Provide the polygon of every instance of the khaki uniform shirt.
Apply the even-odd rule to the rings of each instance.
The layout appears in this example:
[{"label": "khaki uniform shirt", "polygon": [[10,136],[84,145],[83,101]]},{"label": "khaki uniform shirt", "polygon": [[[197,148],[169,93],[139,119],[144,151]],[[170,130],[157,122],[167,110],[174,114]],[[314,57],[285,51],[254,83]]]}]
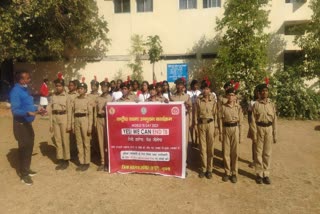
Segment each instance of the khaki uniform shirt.
[{"label": "khaki uniform shirt", "polygon": [[[93,115],[92,100],[87,95],[81,99],[80,96],[76,97],[73,102],[71,107],[69,107],[69,110],[72,111],[72,117],[71,121],[72,129],[74,126],[74,114],[79,113],[83,113],[87,114],[88,122],[88,131],[92,131]],[[73,111],[71,110],[72,108],[73,110]]]},{"label": "khaki uniform shirt", "polygon": [[95,102],[98,96],[99,98],[100,94],[101,93],[93,93],[95,94],[91,93],[87,95],[91,100],[93,104],[93,106],[95,106]]},{"label": "khaki uniform shirt", "polygon": [[67,114],[68,120],[67,118],[68,123],[67,125],[68,129],[71,129],[72,117],[73,111],[72,106],[73,108],[73,102],[76,97],[79,96],[79,95],[76,90],[72,92],[69,91],[67,94],[68,99],[67,100],[68,104],[67,102],[68,109]]},{"label": "khaki uniform shirt", "polygon": [[[106,114],[105,109],[106,111],[106,104],[110,102],[112,102],[112,96],[109,94],[105,95],[102,95],[96,98],[95,102],[96,114],[94,114],[94,118],[96,118],[97,118],[98,113],[99,114]],[[96,122],[96,119],[94,121]]]},{"label": "khaki uniform shirt", "polygon": [[166,98],[164,96],[160,95],[157,95],[153,97],[150,97],[145,101],[150,102],[165,102]]},{"label": "khaki uniform shirt", "polygon": [[236,102],[233,106],[227,103],[221,105],[221,109],[219,111],[219,128],[220,133],[222,134],[223,123],[238,123],[239,125],[239,132],[241,137],[241,131],[242,131],[241,127],[243,120],[243,112],[241,107],[239,103]]},{"label": "khaki uniform shirt", "polygon": [[131,94],[129,94],[129,95],[125,97],[123,96],[118,100],[116,101],[119,102],[135,102],[136,100],[136,96]]},{"label": "khaki uniform shirt", "polygon": [[66,93],[67,92],[63,92],[60,94],[56,94],[56,93],[52,95],[51,101],[48,106],[48,110],[50,125],[50,127],[52,127],[53,117],[52,111],[66,111],[66,116],[68,111],[69,98]]},{"label": "khaki uniform shirt", "polygon": [[256,122],[268,123],[272,122],[274,140],[277,136],[276,132],[277,126],[277,121],[276,108],[274,104],[272,103],[270,99],[264,100],[259,99],[255,102],[253,106],[252,113],[252,121],[250,125],[251,130],[253,134],[255,141],[257,138],[257,127]]},{"label": "khaki uniform shirt", "polygon": [[72,91],[74,92],[69,92],[68,91],[67,96],[71,98],[72,102],[78,95],[77,91]]},{"label": "khaki uniform shirt", "polygon": [[[90,99],[91,100],[91,104],[93,109],[93,115],[96,115],[96,103],[95,103],[97,98],[100,96],[100,93],[96,92],[98,93],[92,93],[91,91],[91,93],[87,95]],[[93,116],[93,124],[96,124],[96,117]]]},{"label": "khaki uniform shirt", "polygon": [[176,101],[181,101],[185,103],[186,109],[186,113],[191,113],[192,111],[192,103],[189,95],[183,92],[179,94],[177,93],[175,93],[171,95],[171,100],[169,101],[178,102]]},{"label": "khaki uniform shirt", "polygon": [[217,112],[217,104],[213,96],[210,94],[207,101],[206,101],[205,97],[201,94],[200,94],[197,99],[195,105],[195,118],[194,123],[197,124],[198,124],[198,119],[214,119],[216,122],[217,116],[216,118]]}]

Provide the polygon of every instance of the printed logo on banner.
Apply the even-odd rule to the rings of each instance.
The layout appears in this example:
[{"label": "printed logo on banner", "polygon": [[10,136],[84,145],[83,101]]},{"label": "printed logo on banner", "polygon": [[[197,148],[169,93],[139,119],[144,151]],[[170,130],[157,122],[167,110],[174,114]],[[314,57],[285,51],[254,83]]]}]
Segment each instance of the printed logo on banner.
[{"label": "printed logo on banner", "polygon": [[147,112],[147,108],[146,107],[142,107],[141,110],[142,115],[145,115]]},{"label": "printed logo on banner", "polygon": [[180,112],[178,107],[173,107],[171,110],[171,114],[174,115],[179,115]]},{"label": "printed logo on banner", "polygon": [[112,106],[109,110],[109,114],[112,115],[116,114],[115,113],[115,110]]}]

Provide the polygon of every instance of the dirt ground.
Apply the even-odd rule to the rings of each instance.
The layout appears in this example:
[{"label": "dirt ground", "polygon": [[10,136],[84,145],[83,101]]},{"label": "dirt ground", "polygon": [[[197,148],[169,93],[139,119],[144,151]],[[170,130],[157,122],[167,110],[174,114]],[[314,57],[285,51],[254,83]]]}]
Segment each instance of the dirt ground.
[{"label": "dirt ground", "polygon": [[227,183],[222,182],[221,177],[223,173],[221,151],[221,143],[216,141],[215,145],[214,176],[211,180],[205,178],[199,179],[197,174],[198,154],[197,150],[192,151],[193,166],[188,171],[189,177],[183,179],[152,175],[132,174],[112,174],[96,171],[97,166],[93,163],[87,172],[76,172],[74,162],[66,171],[55,171],[55,150],[48,129],[48,120],[39,117],[35,120],[34,125],[36,136],[32,165],[32,169],[38,172],[34,179],[34,186],[27,186],[21,183],[16,171],[17,165],[17,144],[14,139],[12,131],[12,119],[9,110],[0,110],[0,213],[129,213],[192,213],[291,213],[320,213],[320,121],[297,121],[279,120],[279,135],[278,144],[273,146],[273,159],[271,175],[272,185],[257,185],[254,180],[254,171],[247,166],[251,158],[251,142],[247,139],[240,147],[239,175],[237,184]]}]

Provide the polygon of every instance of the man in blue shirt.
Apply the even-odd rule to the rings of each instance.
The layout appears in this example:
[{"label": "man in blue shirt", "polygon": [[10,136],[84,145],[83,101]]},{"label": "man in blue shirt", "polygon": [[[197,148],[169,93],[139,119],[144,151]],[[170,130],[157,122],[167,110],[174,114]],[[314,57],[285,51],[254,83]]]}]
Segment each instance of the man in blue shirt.
[{"label": "man in blue shirt", "polygon": [[13,130],[15,138],[18,142],[18,143],[20,170],[21,181],[28,185],[32,185],[33,182],[30,176],[37,174],[30,169],[32,155],[34,143],[34,131],[32,125],[32,123],[35,118],[36,113],[44,111],[42,108],[37,108],[34,104],[33,98],[30,94],[27,87],[31,80],[30,74],[26,71],[21,71],[16,74],[16,83],[10,93],[10,98],[11,108],[13,116]]}]

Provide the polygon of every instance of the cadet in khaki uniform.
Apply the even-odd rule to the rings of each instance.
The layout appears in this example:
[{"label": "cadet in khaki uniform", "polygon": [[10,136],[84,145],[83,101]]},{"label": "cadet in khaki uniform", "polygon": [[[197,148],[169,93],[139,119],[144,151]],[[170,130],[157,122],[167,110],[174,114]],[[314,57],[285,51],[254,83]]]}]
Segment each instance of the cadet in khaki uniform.
[{"label": "cadet in khaki uniform", "polygon": [[133,102],[137,101],[136,97],[133,93],[132,95],[129,90],[130,86],[128,82],[123,82],[122,84],[121,82],[120,88],[122,93],[122,97],[118,100],[116,101],[119,102]]},{"label": "cadet in khaki uniform", "polygon": [[106,114],[105,109],[106,111],[106,105],[108,102],[112,102],[112,97],[109,93],[109,90],[110,84],[107,79],[106,80],[100,83],[102,94],[101,96],[97,97],[95,102],[96,114],[94,114],[95,119],[96,123],[95,126],[97,130],[98,139],[99,143],[99,147],[101,160],[101,164],[98,168],[97,170],[100,171],[104,170],[107,171],[107,167],[105,164],[105,151],[107,139],[106,124]]},{"label": "cadet in khaki uniform", "polygon": [[155,84],[149,85],[148,89],[150,94],[150,97],[145,101],[150,102],[164,102],[168,103],[170,101],[164,97],[163,97],[161,93],[158,93],[158,87],[156,87],[160,85],[160,83]]},{"label": "cadet in khaki uniform", "polygon": [[220,133],[222,133],[223,155],[225,174],[222,179],[222,180],[226,182],[230,179],[232,183],[237,183],[238,163],[238,144],[242,142],[241,134],[241,130],[243,118],[243,114],[241,106],[236,102],[236,92],[239,86],[239,83],[235,83],[235,86],[230,88],[226,90],[227,102],[228,103],[222,104],[221,108],[219,112]]},{"label": "cadet in khaki uniform", "polygon": [[185,103],[186,111],[186,144],[188,148],[189,138],[188,140],[189,132],[188,134],[189,124],[189,116],[192,111],[192,103],[189,95],[186,93],[184,91],[185,85],[184,87],[185,81],[185,79],[183,78],[179,78],[175,81],[176,87],[176,92],[170,96],[171,101],[175,102],[180,101],[184,102]]},{"label": "cadet in khaki uniform", "polygon": [[[186,109],[186,113],[185,111],[186,117],[185,131],[186,147],[186,153],[187,163],[188,161],[188,150],[189,138],[188,140],[189,132],[188,134],[189,126],[189,115],[191,114],[192,110],[192,105],[191,100],[188,94],[184,92],[185,86],[185,79],[183,78],[179,78],[175,81],[176,87],[176,93],[172,94],[170,97],[170,101],[171,101],[175,102],[180,101],[184,102]],[[187,177],[187,172],[186,175]]]},{"label": "cadet in khaki uniform", "polygon": [[80,163],[79,168],[78,166],[77,171],[84,171],[89,168],[90,160],[90,137],[92,130],[92,123],[93,119],[92,110],[92,104],[90,98],[86,94],[87,90],[87,86],[84,82],[84,77],[79,85],[78,90],[79,96],[75,98],[72,107],[68,108],[73,109],[72,120],[73,125],[77,143],[78,152],[78,156]]},{"label": "cadet in khaki uniform", "polygon": [[190,127],[189,128],[190,138],[191,136],[192,147],[198,149],[199,147],[199,136],[197,126],[193,126],[195,125],[191,123],[193,122],[191,121],[195,121],[195,107],[197,98],[201,93],[201,91],[197,89],[199,89],[199,84],[198,80],[194,79],[193,79],[190,84],[190,90],[187,91],[187,93],[190,97],[192,104],[192,113],[190,114],[189,121],[190,119],[189,123]]},{"label": "cadet in khaki uniform", "polygon": [[248,121],[249,127],[248,131],[247,138],[250,138],[252,141],[252,161],[249,165],[250,168],[254,168],[254,167],[256,160],[256,142],[255,144],[253,134],[251,129],[252,115],[252,111],[254,103],[259,99],[258,86],[256,86],[254,90],[254,93],[253,100],[250,101],[248,108]]},{"label": "cadet in khaki uniform", "polygon": [[94,78],[90,83],[91,87],[91,91],[89,95],[88,93],[88,97],[91,99],[93,107],[93,113],[95,113],[95,104],[96,98],[100,96],[100,93],[98,93],[99,85],[99,81],[98,83],[97,79],[95,75]]},{"label": "cadet in khaki uniform", "polygon": [[[77,86],[79,85],[79,81],[77,80],[71,80],[73,81],[69,81],[68,88],[69,92],[68,90],[67,97],[68,97],[67,102],[67,106],[71,107],[74,100],[78,95],[77,90]],[[72,160],[73,159],[76,157],[77,157],[77,148],[75,135],[73,131],[70,131],[69,133],[70,151]],[[68,129],[71,129],[71,125],[72,111],[68,111],[67,113],[68,119]]]},{"label": "cadet in khaki uniform", "polygon": [[[217,105],[217,110],[219,113],[221,109],[223,104],[227,103],[228,99],[227,100],[226,94],[225,94],[218,96]],[[232,80],[227,82],[226,82],[223,87],[225,93],[229,88],[232,88],[233,84],[234,81]],[[222,143],[222,139],[220,139],[222,135],[221,136],[222,132],[221,134],[220,132],[219,139]],[[219,130],[223,128],[221,126],[220,128],[220,123],[218,123],[219,129]]]},{"label": "cadet in khaki uniform", "polygon": [[[93,115],[96,115],[96,106],[95,104],[96,98],[100,96],[100,93],[98,93],[99,85],[99,81],[98,83],[97,79],[95,75],[94,78],[90,83],[91,91],[87,96],[90,98],[92,107],[93,109]],[[93,117],[93,123],[92,132],[90,138],[90,142],[92,151],[99,153],[99,148],[98,142],[97,131],[94,125],[95,123],[96,125],[95,117]]]},{"label": "cadet in khaki uniform", "polygon": [[272,146],[272,142],[275,143],[277,142],[277,121],[276,110],[275,106],[268,97],[269,90],[268,87],[268,83],[266,84],[262,84],[258,86],[259,95],[259,99],[254,103],[252,113],[252,117],[251,128],[253,135],[253,142],[256,143],[256,161],[255,165],[256,175],[257,175],[256,180],[257,184],[262,184],[262,182],[266,184],[271,184],[270,176],[270,172],[269,172],[271,160]]},{"label": "cadet in khaki uniform", "polygon": [[65,90],[64,92],[64,87],[65,83],[62,77],[62,73],[58,73],[58,79],[54,80],[56,90],[52,97],[51,101],[49,104],[48,109],[50,125],[50,132],[53,132],[55,140],[56,146],[56,157],[58,161],[58,165],[56,166],[56,170],[62,170],[66,169],[69,165],[70,155],[70,143],[68,134],[67,123],[68,98]]},{"label": "cadet in khaki uniform", "polygon": [[198,177],[203,178],[205,175],[208,180],[212,178],[213,163],[214,147],[214,132],[215,126],[214,121],[216,121],[216,103],[215,99],[211,93],[209,80],[203,80],[201,83],[202,92],[197,98],[194,105],[195,109],[194,122],[198,127],[200,143],[201,170]]}]

